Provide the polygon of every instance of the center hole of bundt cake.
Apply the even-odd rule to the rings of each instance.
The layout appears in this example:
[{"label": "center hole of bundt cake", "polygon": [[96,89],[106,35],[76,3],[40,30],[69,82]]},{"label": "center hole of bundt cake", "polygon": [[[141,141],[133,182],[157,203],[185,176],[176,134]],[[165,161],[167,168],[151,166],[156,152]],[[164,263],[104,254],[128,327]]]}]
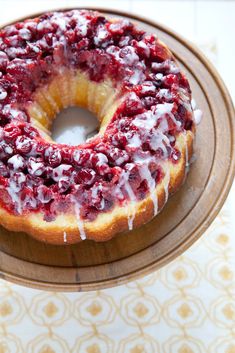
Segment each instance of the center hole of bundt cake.
[{"label": "center hole of bundt cake", "polygon": [[63,109],[56,117],[53,122],[52,127],[52,139],[58,143],[72,145],[77,145],[85,142],[89,138],[93,136],[98,133],[99,123],[97,119],[93,113],[84,108],[78,107],[68,107],[70,108]]}]

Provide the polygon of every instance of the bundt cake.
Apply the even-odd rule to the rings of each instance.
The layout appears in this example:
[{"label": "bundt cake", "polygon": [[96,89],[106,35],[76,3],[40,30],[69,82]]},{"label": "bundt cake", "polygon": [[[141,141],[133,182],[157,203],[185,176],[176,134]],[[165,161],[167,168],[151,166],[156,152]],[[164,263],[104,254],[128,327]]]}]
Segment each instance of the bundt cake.
[{"label": "bundt cake", "polygon": [[[104,241],[112,238],[115,234],[141,226],[156,216],[166,203],[169,195],[176,191],[185,179],[188,163],[192,153],[195,124],[191,102],[191,90],[187,79],[180,69],[169,49],[153,34],[149,34],[127,19],[109,18],[100,13],[89,10],[73,10],[46,13],[38,17],[9,25],[0,30],[0,223],[9,230],[26,232],[39,240],[54,244],[75,243],[85,239]],[[51,139],[50,128],[57,113],[67,106],[78,106],[85,107],[95,114],[100,123],[99,133],[78,146],[59,144]]]}]

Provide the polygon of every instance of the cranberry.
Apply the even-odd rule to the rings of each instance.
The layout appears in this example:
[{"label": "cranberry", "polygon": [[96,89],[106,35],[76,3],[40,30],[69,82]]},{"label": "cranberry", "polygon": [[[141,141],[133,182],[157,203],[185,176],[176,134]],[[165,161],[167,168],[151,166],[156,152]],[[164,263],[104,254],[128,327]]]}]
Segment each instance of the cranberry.
[{"label": "cranberry", "polygon": [[139,92],[142,97],[147,96],[155,96],[156,92],[156,88],[154,84],[150,81],[147,81],[145,82],[141,85],[139,87]]},{"label": "cranberry", "polygon": [[111,138],[112,142],[114,146],[117,146],[121,148],[126,148],[124,147],[128,144],[126,136],[121,132],[119,132],[117,133],[113,136]]},{"label": "cranberry", "polygon": [[150,50],[151,56],[153,59],[161,62],[164,61],[169,58],[169,52],[167,48],[161,44],[159,43],[157,39],[155,39],[155,43],[154,44],[150,46]]},{"label": "cranberry", "polygon": [[64,147],[66,148],[64,148],[60,151],[62,158],[62,159],[64,163],[68,163],[68,164],[72,163],[72,149],[70,148]]},{"label": "cranberry", "polygon": [[1,142],[0,143],[0,154],[2,158],[8,157],[12,155],[14,151],[12,147],[10,147],[12,146],[8,144],[3,141]]},{"label": "cranberry", "polygon": [[[132,163],[127,163],[125,166],[124,170],[127,171],[128,180],[133,190],[137,190],[135,189],[140,185],[141,179],[139,173],[138,166]],[[130,195],[129,196],[130,198]]]},{"label": "cranberry", "polygon": [[30,30],[26,28],[23,28],[19,30],[19,37],[22,39],[26,40],[30,40],[31,38],[31,32]]},{"label": "cranberry", "polygon": [[5,70],[9,61],[7,56],[5,52],[1,51],[0,52],[0,70]]},{"label": "cranberry", "polygon": [[62,159],[61,154],[59,150],[53,150],[49,152],[48,159],[49,165],[52,167],[56,167],[61,163]]},{"label": "cranberry", "polygon": [[10,169],[12,169],[16,171],[21,171],[25,168],[26,164],[24,159],[21,155],[17,154],[8,159],[8,162],[7,162]]},{"label": "cranberry", "polygon": [[143,105],[148,109],[152,107],[152,106],[157,104],[157,101],[155,97],[148,96],[150,97],[144,97],[142,100]]},{"label": "cranberry", "polygon": [[69,180],[62,179],[58,181],[58,191],[59,193],[63,193],[67,191],[69,188],[71,184],[70,180]]},{"label": "cranberry", "polygon": [[0,176],[5,177],[9,177],[9,171],[7,167],[3,162],[0,162]]},{"label": "cranberry", "polygon": [[64,180],[68,180],[70,179],[72,174],[73,168],[71,165],[63,164],[61,164],[61,165],[57,167],[53,170],[52,177],[56,182],[63,179]]},{"label": "cranberry", "polygon": [[108,160],[106,156],[102,153],[96,153],[92,158],[92,163],[94,167],[98,172],[101,175],[103,175],[109,172],[110,169],[107,163],[108,163]]},{"label": "cranberry", "polygon": [[139,200],[143,200],[146,196],[147,192],[148,194],[149,187],[148,189],[148,184],[146,180],[143,180],[138,187],[136,193],[137,191],[138,198]]},{"label": "cranberry", "polygon": [[21,129],[17,126],[13,125],[9,125],[4,128],[4,137],[7,142],[11,142],[17,138],[17,137],[21,135]]},{"label": "cranberry", "polygon": [[110,144],[109,146],[106,142],[105,144],[103,141],[99,143],[95,146],[94,150],[95,148],[95,151],[100,152],[105,154],[109,154],[110,152]]},{"label": "cranberry", "polygon": [[101,202],[102,208],[102,210],[106,211],[106,212],[112,209],[112,208],[114,204],[114,200],[113,200],[111,195],[108,195],[107,198],[104,198],[104,207],[102,203]]},{"label": "cranberry", "polygon": [[174,74],[170,74],[166,76],[165,76],[163,80],[164,86],[167,87],[167,88],[172,86],[173,85],[178,85],[179,83],[178,76]]},{"label": "cranberry", "polygon": [[177,163],[179,160],[181,156],[181,154],[179,150],[175,149],[173,149],[170,156],[171,160],[173,163]]},{"label": "cranberry", "polygon": [[169,62],[169,60],[166,60],[166,61],[158,63],[159,62],[153,62],[151,65],[152,71],[156,73],[168,73],[170,67]]},{"label": "cranberry", "polygon": [[23,189],[23,187],[25,184],[26,180],[26,176],[21,172],[17,172],[12,174],[9,180],[9,185],[11,189],[15,192],[18,192]]},{"label": "cranberry", "polygon": [[90,150],[86,150],[87,149],[83,150],[75,150],[73,154],[73,160],[75,164],[75,165],[80,166],[84,166],[89,164],[88,162],[92,154],[92,151]]},{"label": "cranberry", "polygon": [[27,137],[33,138],[38,137],[39,137],[39,133],[36,128],[33,127],[29,125],[28,125],[24,127],[24,131]]},{"label": "cranberry", "polygon": [[88,48],[90,44],[90,42],[88,38],[85,38],[81,39],[77,44],[76,42],[76,47],[78,51],[81,50],[83,50],[88,49]]},{"label": "cranberry", "polygon": [[110,153],[109,156],[111,160],[115,165],[119,166],[123,164],[129,160],[129,156],[126,152],[126,151],[121,150],[117,148],[113,148]]},{"label": "cranberry", "polygon": [[84,168],[82,169],[76,173],[75,180],[76,183],[80,184],[85,183],[83,184],[91,185],[95,179],[95,176],[96,174],[94,170],[86,168]]},{"label": "cranberry", "polygon": [[128,36],[122,36],[119,41],[119,47],[124,47],[130,44],[131,38]]},{"label": "cranberry", "polygon": [[33,146],[32,140],[25,136],[18,136],[16,139],[15,145],[18,152],[22,153],[23,154],[27,154],[32,150],[32,146]]},{"label": "cranberry", "polygon": [[133,92],[131,94],[130,92],[126,99],[124,105],[124,110],[123,108],[124,114],[125,114],[130,116],[143,112],[144,109],[141,101],[139,97]]},{"label": "cranberry", "polygon": [[97,46],[101,46],[103,48],[107,47],[112,41],[111,42],[111,37],[110,33],[104,25],[99,25],[96,30],[96,33],[93,40],[94,40],[94,44]]},{"label": "cranberry", "polygon": [[51,188],[50,190],[47,186],[43,185],[39,185],[37,189],[37,194],[38,200],[42,203],[47,203],[51,201],[53,197],[53,192],[52,194]]},{"label": "cranberry", "polygon": [[21,198],[23,205],[24,209],[29,210],[36,209],[37,207],[37,200],[32,189],[28,187],[24,187],[24,188],[21,193]]},{"label": "cranberry", "polygon": [[142,40],[138,42],[137,41],[133,41],[133,45],[134,45],[136,49],[138,54],[141,58],[145,58],[146,59],[150,57],[150,49],[147,43],[143,40]]},{"label": "cranberry", "polygon": [[188,119],[185,121],[185,122],[184,126],[185,130],[191,130],[193,125],[193,121]]},{"label": "cranberry", "polygon": [[43,184],[44,180],[40,177],[36,176],[33,176],[29,174],[27,174],[26,177],[26,181],[28,186],[34,187],[38,187],[38,186]]},{"label": "cranberry", "polygon": [[119,20],[114,20],[116,21],[109,24],[108,25],[109,31],[114,35],[122,35],[127,29],[131,29],[133,26],[133,24],[129,21],[125,19],[124,20],[120,19],[121,20],[117,19]]},{"label": "cranberry", "polygon": [[40,176],[44,173],[45,169],[45,166],[43,162],[42,158],[40,158],[30,157],[28,160],[28,172],[33,176]]},{"label": "cranberry", "polygon": [[53,168],[49,166],[45,166],[45,168],[44,175],[45,179],[49,179],[52,178],[53,172]]}]

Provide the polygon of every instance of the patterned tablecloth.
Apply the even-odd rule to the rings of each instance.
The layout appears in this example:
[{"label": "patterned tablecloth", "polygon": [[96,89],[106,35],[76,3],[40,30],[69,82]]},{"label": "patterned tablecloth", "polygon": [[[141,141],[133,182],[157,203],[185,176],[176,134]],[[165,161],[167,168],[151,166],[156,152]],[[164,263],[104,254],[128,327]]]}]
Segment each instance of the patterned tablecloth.
[{"label": "patterned tablecloth", "polygon": [[[85,353],[235,353],[235,220],[234,216],[235,204],[235,184],[223,208],[213,223],[200,240],[181,256],[161,270],[134,282],[114,288],[94,292],[69,294],[46,292],[26,288],[0,280],[0,353],[60,353],[64,352]],[[212,24],[207,25],[204,13],[199,17],[201,7],[209,10],[208,5],[194,1],[164,1],[134,1],[120,2],[114,1],[114,6],[128,9],[140,13],[145,10],[146,16],[150,15],[148,3],[157,8],[172,6],[180,10],[183,5],[190,14],[192,4],[192,12],[196,17],[194,38],[204,51],[215,63],[224,77],[228,74],[223,54],[226,47],[219,37],[216,19],[220,19],[221,28],[229,22],[228,17],[235,22],[235,7],[229,2],[210,2],[214,12],[210,19]],[[26,5],[26,1],[9,1],[4,3],[0,0],[1,9],[6,9],[5,15],[10,14],[9,10],[20,3]],[[197,20],[206,31],[208,38],[198,36]],[[31,1],[31,9],[41,9],[41,2]],[[235,87],[229,77],[226,81],[231,91],[235,92]],[[179,22],[179,32],[183,28]],[[7,18],[0,17],[1,22]],[[65,3],[71,5],[72,0]],[[231,51],[231,46],[226,49]],[[94,1],[88,1],[93,5]]]}]

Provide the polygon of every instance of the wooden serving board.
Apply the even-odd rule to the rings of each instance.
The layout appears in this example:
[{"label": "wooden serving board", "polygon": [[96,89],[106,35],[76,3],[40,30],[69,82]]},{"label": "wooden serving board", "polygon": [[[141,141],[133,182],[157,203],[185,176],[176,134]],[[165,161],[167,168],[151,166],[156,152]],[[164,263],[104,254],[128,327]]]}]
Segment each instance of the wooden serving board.
[{"label": "wooden serving board", "polygon": [[195,145],[195,152],[196,160],[191,167],[188,176],[184,185],[169,201],[162,212],[149,223],[136,230],[118,236],[114,239],[105,243],[95,243],[91,241],[85,241],[76,245],[68,246],[53,246],[38,242],[23,233],[16,233],[0,228],[0,276],[5,279],[23,285],[47,290],[70,291],[81,291],[94,290],[117,285],[147,274],[166,264],[184,251],[201,236],[215,217],[222,206],[229,191],[233,179],[235,167],[234,148],[235,115],[229,94],[217,72],[198,49],[177,34],[163,26],[148,20],[135,16],[130,17],[124,13],[107,10],[99,10],[109,15],[126,17],[136,22],[147,31],[157,34],[171,49],[189,79],[194,97],[204,116],[201,123],[198,127]]}]

